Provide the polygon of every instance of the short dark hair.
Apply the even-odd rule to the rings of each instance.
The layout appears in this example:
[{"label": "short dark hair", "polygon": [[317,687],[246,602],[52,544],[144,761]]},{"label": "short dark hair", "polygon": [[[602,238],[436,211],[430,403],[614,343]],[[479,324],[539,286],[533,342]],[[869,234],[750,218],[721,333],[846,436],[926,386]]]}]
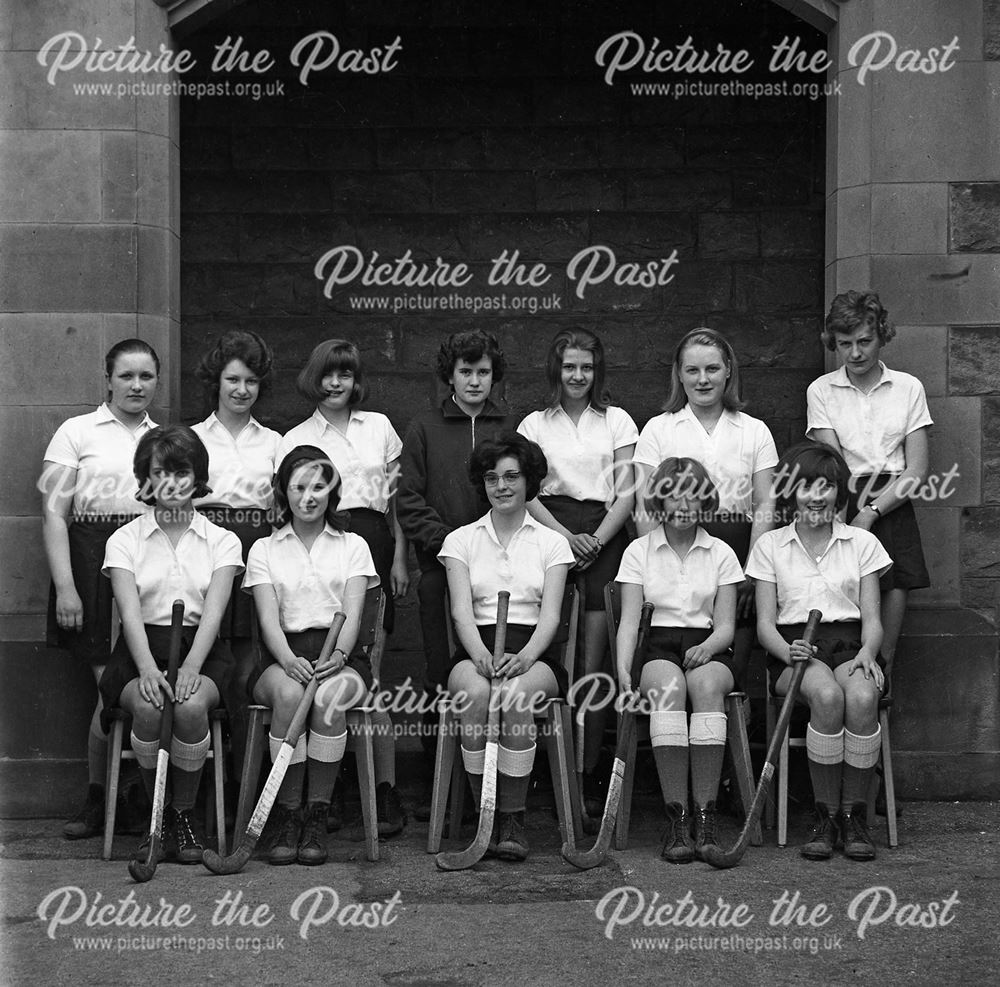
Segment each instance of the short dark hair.
[{"label": "short dark hair", "polygon": [[195,371],[196,376],[216,401],[220,390],[220,377],[226,366],[233,360],[241,360],[252,373],[256,375],[261,385],[261,393],[265,389],[272,366],[273,356],[271,349],[259,335],[251,331],[235,329],[225,333],[211,350],[203,354]]},{"label": "short dark hair", "polygon": [[151,491],[150,472],[154,458],[158,459],[163,467],[173,470],[188,468],[194,473],[195,483],[192,498],[204,497],[212,492],[208,484],[209,468],[209,458],[207,450],[199,436],[187,425],[169,424],[148,430],[138,442],[133,461],[133,472],[140,488],[135,498],[146,505],[156,504],[156,500]]},{"label": "short dark hair", "polygon": [[698,460],[688,457],[669,457],[662,461],[650,477],[644,499],[644,511],[651,518],[661,521],[665,518],[664,498],[679,495],[692,491],[701,504],[699,522],[703,523],[718,511],[719,497],[717,489],[704,466]]},{"label": "short dark hair", "polygon": [[279,465],[274,478],[275,516],[274,523],[276,527],[284,526],[290,519],[291,513],[287,497],[287,490],[292,474],[299,466],[314,463],[321,467],[325,480],[330,486],[329,497],[324,519],[335,531],[349,530],[350,516],[348,512],[339,510],[342,483],[340,475],[326,453],[317,447],[309,445],[301,445],[295,447],[285,455]]},{"label": "short dark hair", "polygon": [[843,456],[834,448],[822,442],[807,440],[792,446],[779,459],[773,480],[776,508],[788,523],[794,515],[796,492],[802,484],[811,485],[816,479],[823,479],[837,488],[835,507],[838,512],[845,507],[849,499],[851,474]]},{"label": "short dark hair", "polygon": [[554,408],[560,404],[562,394],[561,379],[561,371],[565,351],[574,348],[591,353],[594,366],[594,377],[589,400],[591,405],[598,409],[606,409],[611,402],[605,386],[605,359],[603,346],[598,336],[589,330],[578,328],[561,330],[553,339],[547,356],[546,367],[547,378],[550,388],[548,406]]},{"label": "short dark hair", "polygon": [[160,373],[160,361],[156,352],[150,344],[138,338],[128,338],[115,343],[105,356],[105,370],[108,377],[112,375],[117,357],[135,353],[147,355],[152,358],[158,377]]},{"label": "short dark hair", "polygon": [[828,350],[834,351],[836,347],[836,333],[850,334],[862,327],[871,328],[875,330],[882,345],[888,343],[896,334],[896,328],[888,319],[888,310],[881,304],[878,294],[872,291],[861,292],[852,290],[837,295],[832,302],[821,337],[822,341]]},{"label": "short dark hair", "polygon": [[499,459],[508,456],[517,460],[527,485],[526,500],[531,502],[538,494],[541,484],[548,472],[548,464],[543,452],[539,446],[513,430],[505,430],[494,438],[481,440],[475,447],[471,456],[468,474],[471,484],[485,496],[484,475],[494,468]]},{"label": "short dark hair", "polygon": [[354,343],[341,339],[329,339],[320,343],[314,348],[297,378],[296,385],[300,394],[308,400],[318,404],[325,396],[325,392],[322,388],[322,379],[334,370],[350,370],[354,375],[354,386],[349,399],[349,405],[360,404],[368,395],[368,386],[362,367],[360,351]]},{"label": "short dark hair", "polygon": [[719,331],[705,327],[698,327],[686,334],[677,345],[672,359],[670,392],[663,408],[664,412],[673,413],[681,410],[688,401],[681,378],[680,367],[684,350],[693,345],[702,345],[714,347],[720,351],[729,373],[722,399],[723,406],[726,410],[738,411],[745,405],[742,399],[738,365],[733,347]]},{"label": "short dark hair", "polygon": [[463,359],[469,363],[476,363],[485,356],[491,360],[494,384],[501,382],[505,371],[505,359],[496,337],[493,333],[482,330],[472,330],[453,333],[442,343],[437,356],[436,368],[439,379],[445,384],[449,383],[458,360]]}]

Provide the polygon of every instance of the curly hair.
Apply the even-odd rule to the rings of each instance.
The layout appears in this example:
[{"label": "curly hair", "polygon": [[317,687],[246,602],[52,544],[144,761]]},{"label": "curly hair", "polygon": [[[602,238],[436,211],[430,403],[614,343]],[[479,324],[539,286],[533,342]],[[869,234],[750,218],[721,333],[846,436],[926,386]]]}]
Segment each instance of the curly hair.
[{"label": "curly hair", "polygon": [[266,342],[257,334],[251,331],[237,329],[228,331],[223,335],[212,349],[203,354],[195,371],[196,376],[210,394],[213,400],[217,400],[220,389],[220,380],[222,372],[231,361],[240,359],[258,379],[262,393],[265,388],[272,368],[273,354]]},{"label": "curly hair", "polygon": [[837,295],[832,302],[821,337],[823,343],[829,351],[834,351],[836,347],[836,334],[852,334],[860,328],[874,329],[882,346],[888,343],[896,334],[896,328],[888,319],[888,311],[881,303],[877,293],[870,291],[861,292],[852,290]]},{"label": "curly hair", "polygon": [[603,346],[598,336],[587,329],[562,329],[553,339],[546,360],[546,374],[550,389],[548,406],[554,408],[560,404],[562,393],[562,365],[565,351],[573,348],[589,352],[592,356],[594,372],[593,384],[590,393],[590,404],[601,410],[606,409],[611,402],[605,386],[605,358]]},{"label": "curly hair", "polygon": [[329,339],[320,343],[314,348],[297,378],[296,386],[300,394],[309,401],[318,404],[327,395],[322,386],[322,379],[334,371],[351,371],[354,376],[354,384],[349,400],[349,405],[360,404],[368,395],[368,384],[362,368],[360,351],[354,343],[340,339]]},{"label": "curly hair", "polygon": [[436,359],[436,372],[442,383],[449,384],[457,362],[461,358],[468,363],[476,363],[484,357],[490,358],[493,374],[492,379],[494,384],[501,383],[505,370],[505,357],[494,334],[483,330],[470,330],[451,334],[441,345]]},{"label": "curly hair", "polygon": [[539,446],[515,431],[505,430],[493,438],[480,441],[475,447],[471,455],[468,474],[471,484],[485,496],[485,474],[494,468],[499,459],[509,457],[516,459],[527,484],[526,501],[534,500],[548,471],[547,459]]},{"label": "curly hair", "polygon": [[801,486],[810,486],[818,479],[822,479],[837,488],[835,507],[838,512],[846,506],[850,492],[851,475],[843,456],[831,446],[814,440],[806,440],[791,447],[781,456],[775,470],[773,485],[776,509],[787,523],[793,519],[796,507],[796,493]]},{"label": "curly hair", "polygon": [[341,477],[326,453],[317,447],[309,445],[301,445],[295,447],[285,455],[279,465],[274,478],[275,516],[274,521],[275,527],[282,527],[291,519],[291,512],[287,496],[288,487],[293,473],[300,465],[315,464],[321,467],[324,480],[329,486],[328,501],[324,519],[334,530],[341,531],[349,530],[350,516],[348,512],[339,510],[341,490]]},{"label": "curly hair", "polygon": [[706,521],[718,511],[719,497],[717,489],[704,466],[698,460],[687,457],[669,457],[660,463],[649,479],[644,499],[644,508],[647,516],[661,522],[666,518],[667,514],[664,504],[666,497],[694,495],[701,505],[699,521]]},{"label": "curly hair", "polygon": [[699,345],[709,346],[718,349],[726,366],[728,376],[722,399],[723,406],[726,410],[739,411],[744,405],[742,398],[738,364],[732,346],[720,332],[706,327],[698,327],[686,334],[677,345],[672,360],[670,390],[668,397],[663,406],[664,412],[673,413],[681,410],[687,402],[687,396],[682,383],[680,369],[684,351],[690,346]]},{"label": "curly hair", "polygon": [[207,450],[199,436],[188,426],[177,424],[170,424],[151,429],[142,436],[137,445],[133,460],[133,472],[140,488],[135,498],[146,505],[156,504],[156,499],[152,492],[150,472],[154,458],[158,460],[161,466],[168,470],[191,469],[196,482],[191,498],[205,497],[212,492],[208,484],[209,468],[209,458]]}]

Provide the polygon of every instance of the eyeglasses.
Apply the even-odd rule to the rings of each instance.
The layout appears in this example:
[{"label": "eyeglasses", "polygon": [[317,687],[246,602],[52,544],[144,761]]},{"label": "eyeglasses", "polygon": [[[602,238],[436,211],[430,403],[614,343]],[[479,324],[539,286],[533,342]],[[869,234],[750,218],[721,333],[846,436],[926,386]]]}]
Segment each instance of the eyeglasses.
[{"label": "eyeglasses", "polygon": [[500,481],[501,477],[506,485],[510,486],[514,484],[521,478],[522,474],[520,471],[507,471],[502,474],[490,473],[484,474],[484,482],[487,487],[496,487]]}]

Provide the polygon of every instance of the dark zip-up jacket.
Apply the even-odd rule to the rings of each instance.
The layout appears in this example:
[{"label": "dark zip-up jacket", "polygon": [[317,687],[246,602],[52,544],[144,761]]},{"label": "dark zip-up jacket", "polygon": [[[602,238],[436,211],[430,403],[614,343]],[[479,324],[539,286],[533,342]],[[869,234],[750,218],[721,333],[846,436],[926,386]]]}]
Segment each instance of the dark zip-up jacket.
[{"label": "dark zip-up jacket", "polygon": [[468,416],[449,395],[438,408],[419,413],[411,422],[404,438],[400,461],[401,472],[396,495],[397,516],[407,539],[414,545],[421,568],[425,569],[436,563],[436,556],[446,535],[452,530],[476,520],[486,512],[489,504],[468,479],[468,469],[472,451],[478,441],[494,437],[506,428],[514,428],[513,418],[489,399],[475,419]]}]

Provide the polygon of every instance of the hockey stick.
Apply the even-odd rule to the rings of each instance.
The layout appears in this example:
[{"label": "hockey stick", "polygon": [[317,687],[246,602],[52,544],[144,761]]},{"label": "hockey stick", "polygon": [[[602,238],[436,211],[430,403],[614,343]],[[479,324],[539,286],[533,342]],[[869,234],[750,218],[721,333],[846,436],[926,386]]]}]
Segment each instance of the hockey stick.
[{"label": "hockey stick", "polygon": [[[163,818],[173,726],[174,702],[165,698],[161,718],[159,744],[149,831],[149,846],[146,860],[130,860],[128,866],[131,877],[138,883],[148,882],[156,871],[163,834]],[[171,631],[168,656],[167,681],[171,691],[175,688],[180,656],[182,627],[185,607],[181,600],[176,600],[172,607]]]},{"label": "hockey stick", "polygon": [[[714,844],[705,845],[701,851],[703,859],[715,868],[724,869],[732,867],[739,863],[749,844],[751,833],[763,810],[779,754],[809,660],[795,661],[792,678],[779,715],[768,749],[758,785],[750,806],[747,810],[744,826],[734,846],[726,852]],[[821,611],[811,610],[801,639],[811,644],[822,618]]]},{"label": "hockey stick", "polygon": [[[624,707],[619,727],[614,764],[597,841],[589,851],[579,851],[568,842],[563,844],[561,854],[566,861],[581,870],[591,869],[601,864],[606,857],[613,837],[623,788],[627,757],[635,735],[635,710]],[[647,647],[651,618],[654,611],[653,603],[645,602],[642,607],[633,667],[642,665]]]},{"label": "hockey stick", "polygon": [[[270,813],[297,743],[310,712],[320,682],[313,674],[299,702],[241,841],[231,854],[222,858],[216,851],[206,848],[202,856],[202,862],[212,872],[219,875],[231,875],[239,872],[249,860],[260,837]],[[323,663],[335,649],[340,632],[346,619],[346,614],[337,611],[316,663]]]},{"label": "hockey stick", "polygon": [[[500,690],[504,680],[495,676],[491,681],[487,727],[487,737],[482,785],[479,823],[474,841],[464,850],[456,852],[444,852],[437,854],[435,860],[439,869],[450,871],[467,869],[480,861],[487,849],[492,832],[496,805],[497,773],[497,762],[500,722]],[[498,594],[497,621],[493,657],[494,667],[499,663],[504,653],[510,592],[503,591]]]}]

